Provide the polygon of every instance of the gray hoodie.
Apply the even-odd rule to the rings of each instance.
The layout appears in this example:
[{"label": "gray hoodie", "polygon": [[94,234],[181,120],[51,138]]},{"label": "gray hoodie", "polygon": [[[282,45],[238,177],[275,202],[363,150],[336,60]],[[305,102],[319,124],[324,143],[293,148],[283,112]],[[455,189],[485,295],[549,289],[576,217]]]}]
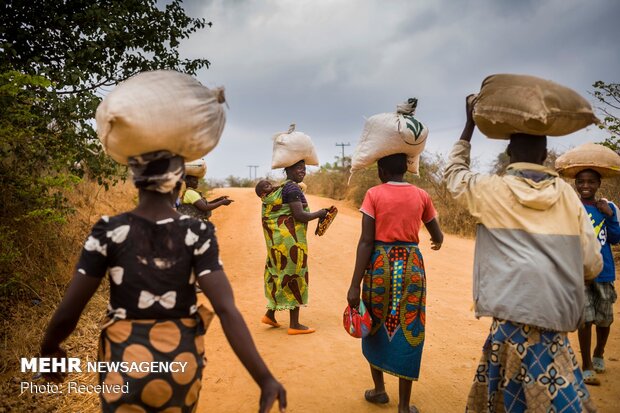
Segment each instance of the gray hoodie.
[{"label": "gray hoodie", "polygon": [[478,221],[475,252],[473,293],[477,317],[488,316],[557,331],[574,331],[580,325],[584,303],[584,279],[593,279],[602,269],[602,256],[592,226],[580,201],[572,187],[561,179],[556,172],[540,165],[527,163],[514,163],[509,166],[504,176],[475,174],[469,170],[471,144],[460,140],[454,147],[443,176],[453,197],[464,204]]}]

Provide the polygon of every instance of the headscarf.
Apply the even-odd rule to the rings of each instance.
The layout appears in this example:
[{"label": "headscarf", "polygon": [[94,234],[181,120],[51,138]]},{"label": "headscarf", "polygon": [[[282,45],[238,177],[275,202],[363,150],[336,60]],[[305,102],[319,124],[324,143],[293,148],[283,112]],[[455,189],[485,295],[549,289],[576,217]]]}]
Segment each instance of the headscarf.
[{"label": "headscarf", "polygon": [[184,172],[184,158],[164,150],[144,154],[129,158],[128,165],[132,171],[134,184],[137,188],[164,193],[169,193],[173,191],[178,182],[182,179]]}]

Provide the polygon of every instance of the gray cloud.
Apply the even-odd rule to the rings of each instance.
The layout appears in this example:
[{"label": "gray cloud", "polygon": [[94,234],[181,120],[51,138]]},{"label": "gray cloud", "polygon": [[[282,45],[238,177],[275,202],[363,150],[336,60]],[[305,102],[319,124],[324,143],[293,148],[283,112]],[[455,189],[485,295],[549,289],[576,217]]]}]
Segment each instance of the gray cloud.
[{"label": "gray cloud", "polygon": [[[222,84],[226,87],[229,104],[228,123],[219,147],[207,157],[210,177],[247,176],[249,164],[261,165],[259,174],[268,172],[271,155],[271,136],[294,122],[315,141],[322,163],[341,153],[334,143],[344,141],[355,145],[363,126],[364,117],[393,110],[396,104],[411,96],[419,97],[418,117],[431,129],[427,149],[446,152],[459,135],[464,117],[464,96],[479,89],[483,78],[492,73],[525,73],[555,80],[586,95],[595,80],[618,81],[620,62],[617,46],[620,31],[615,21],[620,13],[620,3],[612,0],[484,1],[457,2],[443,1],[284,1],[246,1],[214,0],[209,2],[191,1],[185,3],[189,13],[213,22],[212,28],[196,34],[183,45],[183,55],[211,59],[212,67],[199,75],[200,80],[209,87]],[[603,135],[594,128],[551,141],[551,146],[563,150],[583,140],[601,140]],[[483,161],[491,159],[503,145],[477,135],[473,150]]]}]

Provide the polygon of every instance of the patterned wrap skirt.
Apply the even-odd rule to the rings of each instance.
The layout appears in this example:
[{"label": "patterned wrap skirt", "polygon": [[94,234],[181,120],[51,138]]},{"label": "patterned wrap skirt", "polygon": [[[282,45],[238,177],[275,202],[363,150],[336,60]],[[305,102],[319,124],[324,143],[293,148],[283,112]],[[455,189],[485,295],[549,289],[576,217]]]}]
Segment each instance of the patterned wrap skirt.
[{"label": "patterned wrap skirt", "polygon": [[575,354],[571,347],[566,333],[544,330],[522,324],[497,319],[493,319],[490,333],[483,348],[483,353],[468,398],[466,412],[506,412],[513,413],[556,412],[568,413],[597,412],[584,382]]},{"label": "patterned wrap skirt", "polygon": [[[308,287],[309,281],[308,266],[307,223],[295,221],[290,206],[282,202],[282,194],[283,186],[279,186],[275,191],[263,198],[262,213],[262,224],[267,250],[267,256],[264,273],[264,290],[267,301],[267,310],[292,310],[308,304]],[[304,204],[303,208],[305,212],[309,212],[308,206]]]},{"label": "patterned wrap skirt", "polygon": [[363,280],[362,298],[371,315],[373,324],[370,335],[362,339],[362,352],[372,367],[393,375],[410,380],[418,379],[425,334],[426,280],[422,256],[416,244],[408,243],[384,243],[376,241],[369,265]]},{"label": "patterned wrap skirt", "polygon": [[[199,316],[178,319],[156,320],[117,320],[103,328],[100,338],[99,361],[112,362],[128,362],[127,366],[135,366],[145,362],[166,366],[172,362],[176,372],[158,372],[156,368],[142,369],[147,371],[116,371],[100,372],[100,384],[125,386],[125,392],[102,391],[100,395],[102,412],[175,412],[182,413],[195,411],[201,386],[202,372],[206,360],[204,356],[204,334],[207,326]],[[180,365],[184,366],[181,372]]]}]

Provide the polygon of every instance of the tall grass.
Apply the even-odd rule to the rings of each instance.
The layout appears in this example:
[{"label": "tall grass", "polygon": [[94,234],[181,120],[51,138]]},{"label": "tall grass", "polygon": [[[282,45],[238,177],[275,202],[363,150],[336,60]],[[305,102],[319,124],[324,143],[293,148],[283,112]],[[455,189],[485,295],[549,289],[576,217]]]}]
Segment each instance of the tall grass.
[{"label": "tall grass", "polygon": [[[11,223],[10,228],[16,241],[14,245],[2,245],[3,275],[0,285],[0,310],[3,314],[0,332],[0,411],[57,412],[71,411],[90,412],[99,411],[99,403],[97,394],[68,394],[60,395],[24,392],[20,396],[20,382],[31,381],[41,385],[45,382],[33,379],[32,374],[20,373],[20,357],[33,357],[37,355],[42,337],[50,317],[59,303],[70,280],[84,240],[92,225],[103,215],[112,215],[134,208],[138,194],[131,184],[124,183],[105,191],[100,185],[85,180],[77,185],[74,190],[66,194],[74,212],[67,217],[66,222],[45,222],[26,220]],[[87,306],[75,331],[63,345],[70,357],[95,360],[97,356],[98,340],[100,331],[99,322],[105,313],[108,296],[108,286],[105,280],[102,286]],[[96,373],[82,373],[78,375],[69,375],[68,380],[78,381],[83,384],[97,384]]]}]

